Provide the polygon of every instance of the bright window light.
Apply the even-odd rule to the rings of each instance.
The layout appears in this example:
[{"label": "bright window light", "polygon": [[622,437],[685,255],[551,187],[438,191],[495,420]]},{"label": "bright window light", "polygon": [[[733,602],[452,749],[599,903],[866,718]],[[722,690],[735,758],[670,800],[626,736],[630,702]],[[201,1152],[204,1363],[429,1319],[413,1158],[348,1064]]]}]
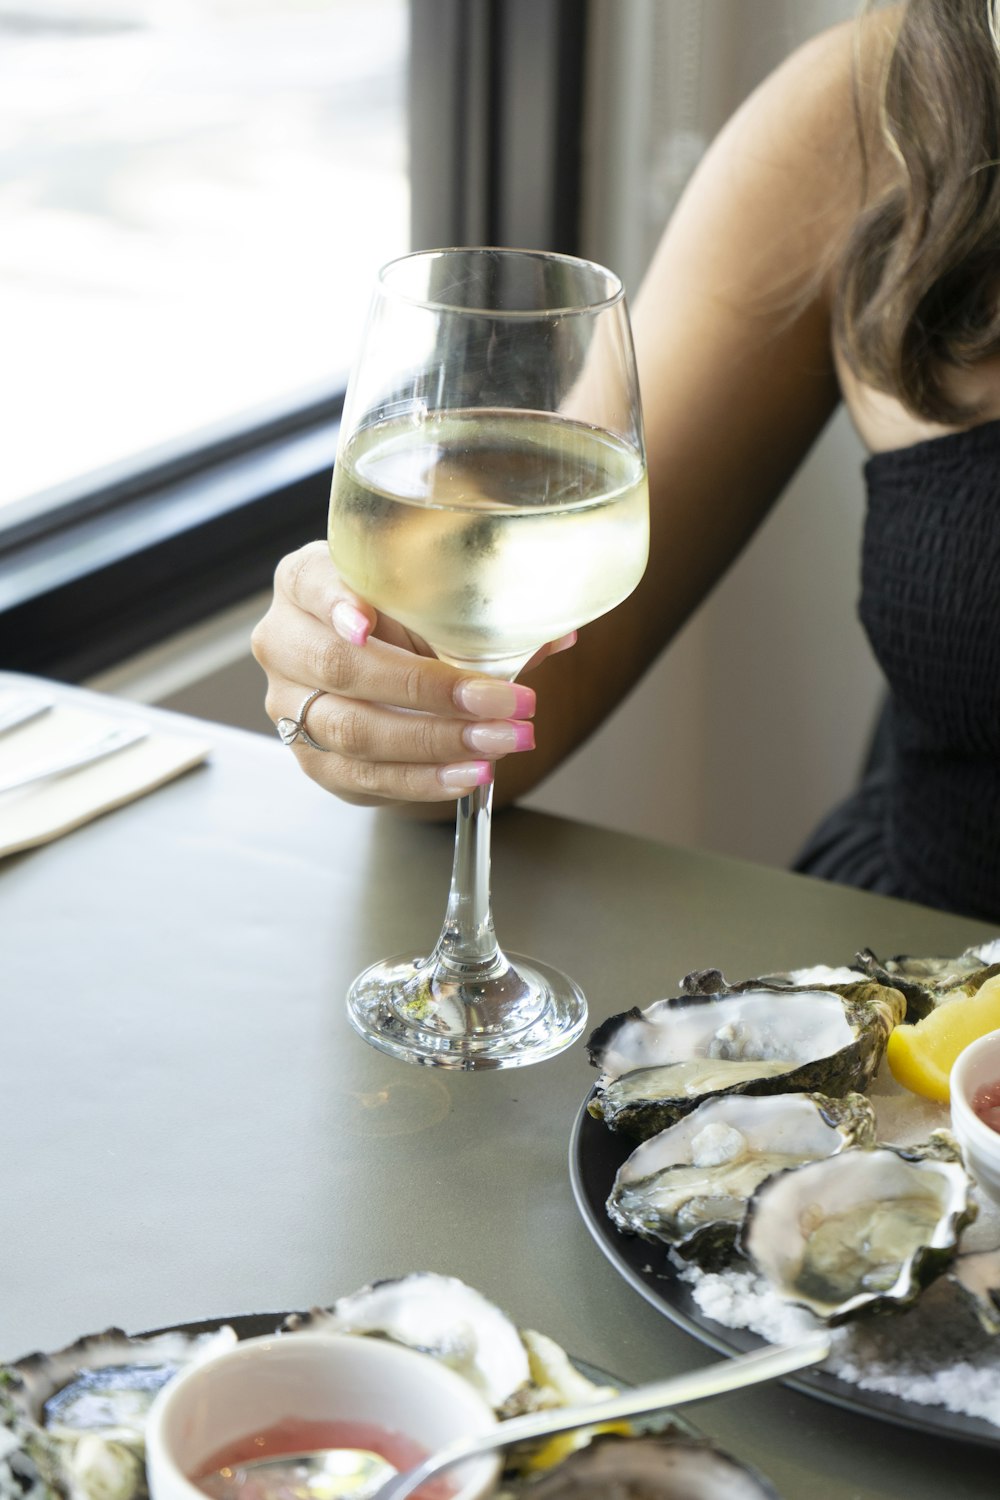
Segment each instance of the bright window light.
[{"label": "bright window light", "polygon": [[376,268],[407,248],[409,216],[405,114],[407,0],[0,0],[0,507],[275,402],[315,393],[350,367]]}]

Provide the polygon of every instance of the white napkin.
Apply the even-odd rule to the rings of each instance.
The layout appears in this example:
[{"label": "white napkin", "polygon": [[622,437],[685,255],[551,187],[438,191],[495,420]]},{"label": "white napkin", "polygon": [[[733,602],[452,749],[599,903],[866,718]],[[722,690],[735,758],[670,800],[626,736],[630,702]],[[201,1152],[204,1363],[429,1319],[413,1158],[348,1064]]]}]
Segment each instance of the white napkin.
[{"label": "white napkin", "polygon": [[[209,753],[209,744],[156,729],[140,741],[68,773],[0,794],[0,856],[45,843],[86,823],[98,815],[142,796],[203,761]],[[40,715],[0,734],[0,782],[74,750],[119,723],[134,723],[133,719],[58,702]]]}]

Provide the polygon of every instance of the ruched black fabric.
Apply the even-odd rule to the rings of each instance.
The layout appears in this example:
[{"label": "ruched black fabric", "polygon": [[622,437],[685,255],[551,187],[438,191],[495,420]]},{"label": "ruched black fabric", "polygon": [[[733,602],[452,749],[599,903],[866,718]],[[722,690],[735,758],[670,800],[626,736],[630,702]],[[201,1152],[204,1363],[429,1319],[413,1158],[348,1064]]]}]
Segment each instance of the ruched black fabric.
[{"label": "ruched black fabric", "polygon": [[881,752],[856,792],[822,823],[794,865],[805,873],[909,899],[964,915],[1000,921],[1000,420],[870,457],[865,467],[868,503],[863,535],[859,616],[888,684],[889,697],[881,730]]}]

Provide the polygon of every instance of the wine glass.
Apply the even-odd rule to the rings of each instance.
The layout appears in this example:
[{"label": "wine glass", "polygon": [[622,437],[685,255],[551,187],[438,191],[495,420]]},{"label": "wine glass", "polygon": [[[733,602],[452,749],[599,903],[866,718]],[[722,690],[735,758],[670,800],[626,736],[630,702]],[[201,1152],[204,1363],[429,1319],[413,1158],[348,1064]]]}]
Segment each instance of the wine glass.
[{"label": "wine glass", "polygon": [[[345,403],[330,503],[329,549],[339,573],[361,597],[420,636],[442,660],[511,682],[539,648],[611,609],[631,592],[643,574],[648,552],[648,499],[639,396],[623,289],[618,277],[594,263],[551,253],[479,247],[418,252],[391,262],[381,271]],[[372,965],[355,980],[348,994],[348,1018],[372,1045],[411,1062],[465,1069],[512,1067],[554,1056],[578,1037],[586,1022],[586,1000],[576,982],[547,964],[499,949],[493,925],[490,888],[491,783],[467,793],[458,803],[453,871],[443,928],[431,953],[407,953]]]}]

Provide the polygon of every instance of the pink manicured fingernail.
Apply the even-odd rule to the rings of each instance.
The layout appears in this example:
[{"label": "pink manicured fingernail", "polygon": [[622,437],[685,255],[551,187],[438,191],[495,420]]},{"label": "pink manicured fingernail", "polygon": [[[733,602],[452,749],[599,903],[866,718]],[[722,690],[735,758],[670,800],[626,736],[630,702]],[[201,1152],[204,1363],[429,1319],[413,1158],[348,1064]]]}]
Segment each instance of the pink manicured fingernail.
[{"label": "pink manicured fingernail", "polygon": [[340,600],[332,609],[332,624],[340,635],[351,643],[357,645],[365,644],[371,628],[371,623],[367,616],[346,600]]},{"label": "pink manicured fingernail", "polygon": [[457,685],[454,696],[458,706],[467,712],[486,718],[501,719],[528,719],[535,713],[535,692],[530,688],[517,684],[479,679],[465,679]]},{"label": "pink manicured fingernail", "polygon": [[498,755],[535,748],[534,726],[529,722],[521,721],[516,723],[484,724],[474,724],[467,726],[463,732],[463,740],[469,748],[490,755]]},{"label": "pink manicured fingernail", "polygon": [[444,767],[438,770],[438,778],[442,785],[450,790],[467,790],[489,783],[493,778],[493,765],[488,761],[477,761]]},{"label": "pink manicured fingernail", "polygon": [[550,644],[550,654],[556,654],[569,649],[575,645],[578,637],[578,632],[574,630]]}]

